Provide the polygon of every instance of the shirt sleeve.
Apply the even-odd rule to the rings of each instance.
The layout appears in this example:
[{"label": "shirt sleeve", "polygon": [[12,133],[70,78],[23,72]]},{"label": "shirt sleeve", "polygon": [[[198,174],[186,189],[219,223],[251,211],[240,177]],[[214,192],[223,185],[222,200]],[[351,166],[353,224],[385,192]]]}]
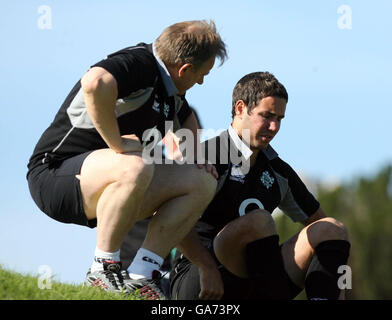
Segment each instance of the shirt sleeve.
[{"label": "shirt sleeve", "polygon": [[280,183],[279,183],[281,194],[281,200],[278,207],[295,222],[303,221],[315,213],[320,208],[320,204],[306,186],[294,170],[285,162],[279,158],[277,158],[272,161],[275,172],[279,177]]},{"label": "shirt sleeve", "polygon": [[125,49],[113,55],[110,55],[105,59],[93,65],[92,67],[101,67],[103,68],[113,75],[117,82],[118,90],[118,98],[122,98],[127,96],[131,93],[144,88],[153,86],[156,80],[157,76],[156,77],[157,72],[155,62],[149,55],[148,50],[139,47],[134,49]]}]

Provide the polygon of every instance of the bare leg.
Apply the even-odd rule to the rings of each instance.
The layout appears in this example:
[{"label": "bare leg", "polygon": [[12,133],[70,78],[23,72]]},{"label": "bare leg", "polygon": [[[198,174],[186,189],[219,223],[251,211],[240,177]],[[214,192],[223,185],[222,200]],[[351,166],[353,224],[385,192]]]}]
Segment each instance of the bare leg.
[{"label": "bare leg", "polygon": [[145,244],[146,248],[164,257],[190,230],[212,198],[216,187],[216,181],[211,175],[193,165],[146,165],[138,153],[118,154],[109,149],[102,149],[94,152],[87,157],[82,167],[80,178],[84,205],[86,216],[91,219],[96,217],[98,222],[97,239],[97,246],[102,250],[111,252],[119,249],[126,234],[136,221],[150,216],[157,212],[151,221]]},{"label": "bare leg", "polygon": [[140,220],[156,212],[150,221],[147,234],[142,247],[156,253],[164,258],[170,251],[174,247],[186,236],[197,221],[215,194],[216,184],[216,180],[212,176],[203,169],[199,169],[196,165],[156,165],[154,177],[146,193],[140,213]]},{"label": "bare leg", "polygon": [[118,250],[124,237],[128,231],[133,225],[137,218],[143,196],[152,179],[154,168],[152,165],[145,165],[139,153],[119,154],[109,149],[102,149],[94,152],[89,155],[84,162],[81,171],[80,178],[80,182],[85,212],[88,219],[97,218],[97,247],[104,251],[112,252]]},{"label": "bare leg", "polygon": [[[230,222],[217,236],[214,241],[214,250],[219,261],[232,273],[240,277],[247,278],[248,276],[245,255],[246,246],[253,241],[276,234],[274,223],[268,212],[264,212],[261,210],[257,210]],[[291,279],[298,287],[303,288],[306,274],[315,252],[315,249],[319,243],[329,240],[347,240],[347,233],[343,225],[338,221],[332,218],[324,218],[312,223],[284,243],[282,247],[282,253],[285,269]],[[339,298],[344,299],[344,293],[342,292]]]},{"label": "bare leg", "polygon": [[[323,218],[307,226],[297,234],[284,243],[282,249],[282,254],[285,268],[290,278],[298,287],[303,288],[307,271],[315,253],[315,249],[319,243],[329,240],[348,240],[347,232],[342,223],[332,218]],[[338,299],[344,299],[344,291],[342,291]]]},{"label": "bare leg", "polygon": [[332,218],[323,218],[307,226],[298,233],[284,243],[282,249],[282,254],[285,266],[285,268],[291,279],[297,286],[302,287],[304,286],[305,278],[307,271],[314,254],[314,250],[320,242],[331,240],[339,240],[337,239],[347,240],[347,233],[343,225],[338,221]]}]

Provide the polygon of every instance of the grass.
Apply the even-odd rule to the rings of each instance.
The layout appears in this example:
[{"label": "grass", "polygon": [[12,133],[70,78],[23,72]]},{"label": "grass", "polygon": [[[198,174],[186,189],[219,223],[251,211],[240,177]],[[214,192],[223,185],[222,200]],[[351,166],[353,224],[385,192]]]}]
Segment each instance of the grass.
[{"label": "grass", "polygon": [[[82,285],[78,285],[66,284],[54,281],[51,281],[51,287],[46,289],[41,289],[39,284],[43,282],[38,276],[28,275],[23,275],[12,271],[6,270],[0,266],[0,300],[136,300],[136,296],[129,295],[109,293],[95,287],[86,287]],[[48,284],[46,281],[42,284]]]}]

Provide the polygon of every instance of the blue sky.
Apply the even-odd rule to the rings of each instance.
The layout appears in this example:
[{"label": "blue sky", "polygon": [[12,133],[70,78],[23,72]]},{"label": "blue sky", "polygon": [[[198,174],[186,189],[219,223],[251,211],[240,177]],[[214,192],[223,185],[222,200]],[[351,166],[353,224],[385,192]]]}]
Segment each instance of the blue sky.
[{"label": "blue sky", "polygon": [[[392,162],[391,131],[392,106],[390,96],[392,65],[391,19],[392,5],[391,1],[331,1],[282,1],[247,0],[239,1],[147,1],[58,1],[11,1],[0,2],[0,38],[0,102],[2,114],[0,118],[0,138],[3,151],[0,158],[1,173],[0,194],[0,264],[21,272],[37,273],[40,265],[49,265],[56,280],[81,283],[91,263],[95,244],[95,231],[77,226],[61,224],[51,220],[38,210],[30,197],[25,178],[27,162],[38,139],[52,119],[71,88],[90,66],[113,51],[141,42],[152,42],[166,26],[179,21],[198,19],[213,19],[228,47],[229,58],[223,66],[214,68],[203,85],[192,88],[187,95],[188,100],[199,112],[203,126],[215,130],[226,128],[230,124],[231,92],[236,82],[247,73],[255,71],[271,71],[286,87],[289,94],[289,102],[281,131],[272,143],[280,155],[296,169],[315,179],[348,181],[356,176],[372,174],[383,165]],[[349,8],[351,12],[351,29],[348,10],[338,13],[338,8]],[[42,20],[48,12],[44,8],[50,8],[50,20]]]}]

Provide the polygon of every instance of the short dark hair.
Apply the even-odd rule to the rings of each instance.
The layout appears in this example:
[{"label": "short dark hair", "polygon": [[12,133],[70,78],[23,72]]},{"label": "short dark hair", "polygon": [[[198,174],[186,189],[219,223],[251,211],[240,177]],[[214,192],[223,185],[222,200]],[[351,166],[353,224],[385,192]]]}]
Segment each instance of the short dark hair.
[{"label": "short dark hair", "polygon": [[174,24],[166,28],[158,38],[155,43],[155,47],[159,57],[164,63],[171,65],[189,63],[193,64],[197,68],[214,56],[220,59],[222,65],[227,57],[226,46],[217,31],[214,21],[195,20],[181,22]]},{"label": "short dark hair", "polygon": [[246,75],[239,80],[235,86],[233,90],[232,101],[232,116],[234,119],[235,113],[235,105],[239,100],[243,100],[246,105],[248,109],[248,114],[250,114],[252,109],[256,106],[261,99],[271,96],[281,98],[286,100],[287,103],[288,99],[288,94],[284,86],[278,81],[274,75],[268,72],[254,72]]}]

